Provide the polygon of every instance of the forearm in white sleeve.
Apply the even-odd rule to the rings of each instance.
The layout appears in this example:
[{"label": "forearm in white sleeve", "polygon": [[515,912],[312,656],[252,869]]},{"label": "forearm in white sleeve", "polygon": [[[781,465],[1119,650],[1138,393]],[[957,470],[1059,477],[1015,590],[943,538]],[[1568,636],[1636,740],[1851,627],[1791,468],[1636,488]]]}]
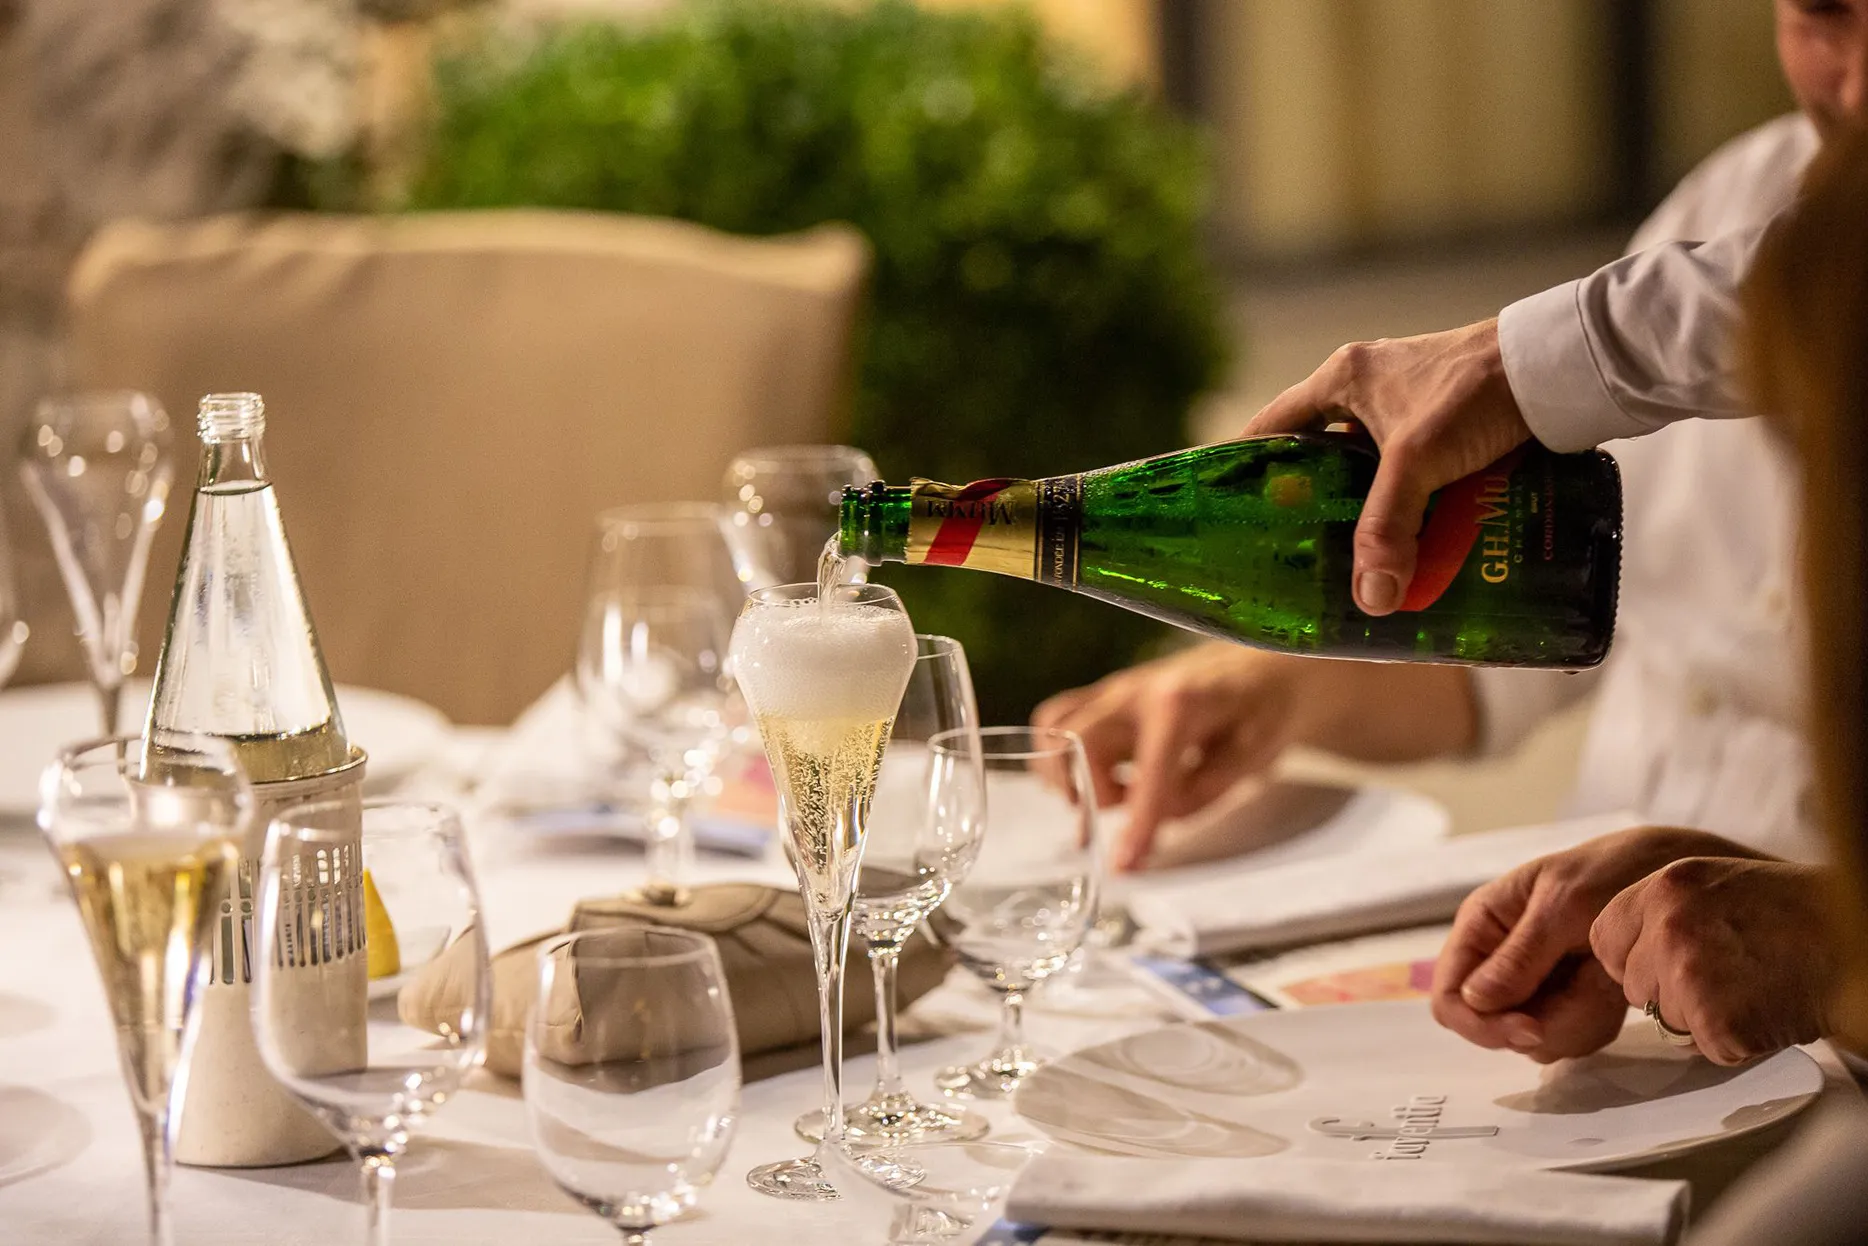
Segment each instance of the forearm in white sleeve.
[{"label": "forearm in white sleeve", "polygon": [[1683,418],[1735,418],[1752,414],[1738,381],[1734,359],[1739,287],[1767,227],[1757,227],[1699,243],[1670,243],[1632,254],[1585,277],[1512,304],[1499,315],[1500,346],[1508,381],[1534,437],[1553,450],[1574,453],[1618,438],[1640,436]]},{"label": "forearm in white sleeve", "polygon": [[1474,741],[1467,757],[1494,757],[1512,751],[1539,726],[1561,710],[1583,699],[1595,687],[1600,669],[1574,673],[1505,668],[1474,668],[1467,668],[1475,715]]}]

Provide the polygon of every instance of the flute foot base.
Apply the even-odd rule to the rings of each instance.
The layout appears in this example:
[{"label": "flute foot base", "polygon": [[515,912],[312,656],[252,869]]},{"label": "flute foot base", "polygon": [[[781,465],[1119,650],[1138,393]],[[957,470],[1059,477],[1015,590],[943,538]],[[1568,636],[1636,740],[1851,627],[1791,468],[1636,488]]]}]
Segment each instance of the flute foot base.
[{"label": "flute foot base", "polygon": [[816,1161],[811,1158],[802,1158],[760,1166],[747,1174],[749,1188],[767,1196],[795,1201],[828,1202],[841,1197]]}]

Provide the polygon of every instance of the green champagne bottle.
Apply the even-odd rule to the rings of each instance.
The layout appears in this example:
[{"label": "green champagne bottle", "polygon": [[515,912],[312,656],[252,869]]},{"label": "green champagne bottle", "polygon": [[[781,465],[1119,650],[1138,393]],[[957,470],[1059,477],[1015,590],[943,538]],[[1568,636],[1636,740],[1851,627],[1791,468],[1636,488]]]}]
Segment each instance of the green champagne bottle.
[{"label": "green champagne bottle", "polygon": [[1353,531],[1376,470],[1376,451],[1358,434],[1326,432],[1259,437],[1208,445],[1089,472],[1038,480],[996,479],[955,486],[919,479],[904,487],[879,483],[843,491],[838,546],[844,557],[982,569],[1055,585],[1210,635],[1270,649],[1345,658],[1577,669],[1598,665],[1610,645],[1619,579],[1621,496],[1618,467],[1606,453],[1556,455],[1533,443],[1434,494],[1421,538],[1417,572],[1399,612],[1378,618],[1360,612],[1350,596]]}]

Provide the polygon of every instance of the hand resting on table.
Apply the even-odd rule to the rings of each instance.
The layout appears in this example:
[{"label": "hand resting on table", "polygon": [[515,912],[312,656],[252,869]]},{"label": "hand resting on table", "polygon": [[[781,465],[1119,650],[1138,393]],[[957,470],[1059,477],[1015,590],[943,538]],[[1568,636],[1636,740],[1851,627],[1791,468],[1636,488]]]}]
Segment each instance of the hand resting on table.
[{"label": "hand resting on table", "polygon": [[1473,892],[1463,904],[1435,967],[1431,1006],[1439,1022],[1482,1047],[1515,1049],[1541,1062],[1590,1053],[1612,1041],[1623,1025],[1627,1007],[1657,1000],[1668,1025],[1691,1033],[1703,1055],[1728,1065],[1819,1037],[1831,964],[1820,871],[1779,861],[1711,834],[1675,828],[1640,826],[1526,863]]}]

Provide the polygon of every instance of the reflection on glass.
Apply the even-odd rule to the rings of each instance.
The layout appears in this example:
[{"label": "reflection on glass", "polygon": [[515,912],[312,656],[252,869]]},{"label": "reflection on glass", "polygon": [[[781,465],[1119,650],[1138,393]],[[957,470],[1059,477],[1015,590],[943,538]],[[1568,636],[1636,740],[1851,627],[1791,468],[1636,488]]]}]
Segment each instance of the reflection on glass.
[{"label": "reflection on glass", "polygon": [[977,1240],[979,1230],[996,1222],[1020,1172],[1041,1151],[1041,1145],[951,1141],[874,1150],[851,1145],[829,1158],[830,1169],[840,1189],[845,1190],[868,1229],[872,1222],[883,1228],[885,1246],[956,1246]]},{"label": "reflection on glass", "polygon": [[526,1029],[523,1074],[525,1105],[541,1161],[563,1190],[616,1227],[631,1246],[647,1246],[649,1231],[688,1212],[719,1169],[734,1134],[741,1082],[735,1021],[718,952],[706,935],[654,926],[579,932],[548,941],[539,951],[537,1000]]},{"label": "reflection on glass", "polygon": [[730,743],[735,699],[725,660],[733,619],[742,598],[727,543],[724,517],[719,508],[700,503],[620,507],[600,514],[574,678],[589,721],[602,742],[617,803],[625,807],[647,803],[645,813],[648,879],[641,894],[658,903],[679,902],[693,856],[690,810]]},{"label": "reflection on glass", "polygon": [[[1093,790],[1080,740],[1069,731],[1023,727],[984,728],[979,734],[986,784],[987,833],[978,862],[951,895],[932,925],[970,971],[1003,997],[1001,1028],[994,1050],[977,1064],[944,1068],[936,1077],[935,1086],[951,1096],[997,1099],[1009,1097],[1040,1062],[1022,1032],[1024,995],[1067,964],[1095,922],[1100,873]],[[948,733],[930,742],[936,754],[969,743]]]},{"label": "reflection on glass", "polygon": [[98,693],[104,733],[114,733],[122,685],[137,665],[136,621],[150,545],[165,510],[172,473],[170,421],[161,406],[147,395],[131,391],[50,397],[40,403],[20,442],[20,472],[28,493],[46,525],[60,572],[73,606],[90,676]]},{"label": "reflection on glass", "polygon": [[[360,1164],[370,1246],[386,1246],[395,1166],[415,1130],[458,1091],[483,1054],[492,993],[477,890],[459,817],[445,806],[410,802],[333,800],[289,807],[270,823],[261,867],[257,947],[251,1008],[254,1037],[267,1070],[348,1147]],[[451,1014],[433,1019],[435,1032],[404,1024],[392,1003],[372,1008],[369,981],[411,973],[433,958],[447,961],[449,979],[463,985]]]},{"label": "reflection on glass", "polygon": [[880,478],[874,463],[862,449],[838,445],[792,445],[757,448],[741,452],[730,465],[723,480],[723,499],[735,533],[741,579],[749,590],[814,580],[825,544],[837,531],[842,488],[867,484]]}]

